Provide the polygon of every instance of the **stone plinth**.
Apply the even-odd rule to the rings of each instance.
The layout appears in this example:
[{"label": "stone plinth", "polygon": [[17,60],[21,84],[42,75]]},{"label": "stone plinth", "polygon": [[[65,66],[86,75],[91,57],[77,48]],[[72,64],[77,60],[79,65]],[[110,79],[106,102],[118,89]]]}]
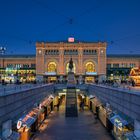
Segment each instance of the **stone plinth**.
[{"label": "stone plinth", "polygon": [[74,72],[68,72],[68,77],[67,78],[68,84],[76,84],[76,82]]},{"label": "stone plinth", "polygon": [[77,101],[76,88],[74,87],[67,87],[66,103],[66,117],[77,117],[78,116],[77,105]]}]

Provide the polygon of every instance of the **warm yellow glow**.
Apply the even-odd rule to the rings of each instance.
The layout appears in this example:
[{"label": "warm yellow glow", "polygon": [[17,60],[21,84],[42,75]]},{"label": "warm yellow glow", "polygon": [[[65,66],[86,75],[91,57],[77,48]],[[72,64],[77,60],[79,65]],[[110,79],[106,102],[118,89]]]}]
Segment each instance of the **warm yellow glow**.
[{"label": "warm yellow glow", "polygon": [[[66,73],[70,72],[69,71],[69,63],[67,63],[66,68]],[[76,73],[76,66],[74,62],[73,65],[73,72]]]},{"label": "warm yellow glow", "polygon": [[132,68],[130,72],[130,79],[134,81],[135,85],[140,85],[140,68],[136,67],[137,68]]},{"label": "warm yellow glow", "polygon": [[95,78],[93,77],[86,77],[85,80],[87,82],[94,82]]},{"label": "warm yellow glow", "polygon": [[58,79],[55,77],[48,77],[48,80],[51,81],[56,81]]},{"label": "warm yellow glow", "polygon": [[85,66],[86,72],[95,72],[95,64],[93,62],[89,62],[87,63],[86,64],[86,68]]},{"label": "warm yellow glow", "polygon": [[47,71],[48,72],[56,72],[56,63],[55,62],[51,62],[48,64]]}]

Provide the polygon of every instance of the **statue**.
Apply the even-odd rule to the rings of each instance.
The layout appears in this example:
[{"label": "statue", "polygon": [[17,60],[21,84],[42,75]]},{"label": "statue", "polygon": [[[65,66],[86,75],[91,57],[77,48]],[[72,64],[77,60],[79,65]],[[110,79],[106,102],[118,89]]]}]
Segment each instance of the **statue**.
[{"label": "statue", "polygon": [[73,64],[72,57],[69,62],[69,66],[70,72],[72,72],[73,66]]}]

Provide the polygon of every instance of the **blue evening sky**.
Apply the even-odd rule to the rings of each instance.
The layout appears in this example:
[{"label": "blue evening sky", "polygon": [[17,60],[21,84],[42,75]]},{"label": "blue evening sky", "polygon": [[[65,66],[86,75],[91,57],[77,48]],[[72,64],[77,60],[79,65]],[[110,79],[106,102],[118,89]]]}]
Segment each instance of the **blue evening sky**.
[{"label": "blue evening sky", "polygon": [[81,41],[88,41],[92,42],[97,41],[106,41],[108,44],[107,54],[140,54],[140,0],[0,0],[0,46],[5,46],[7,49],[7,54],[35,54],[35,42],[40,41],[50,42],[57,41],[65,41],[69,36],[73,36],[76,40]]}]

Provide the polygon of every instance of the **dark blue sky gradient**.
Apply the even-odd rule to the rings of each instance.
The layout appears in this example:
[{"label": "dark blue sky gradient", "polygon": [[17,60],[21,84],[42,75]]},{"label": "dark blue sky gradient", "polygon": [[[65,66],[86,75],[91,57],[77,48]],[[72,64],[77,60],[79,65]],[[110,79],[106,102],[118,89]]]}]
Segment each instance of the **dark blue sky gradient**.
[{"label": "dark blue sky gradient", "polygon": [[35,54],[35,42],[38,41],[52,42],[53,41],[62,41],[67,40],[68,36],[73,36],[76,40],[83,41],[88,41],[92,42],[97,41],[106,41],[108,44],[107,54],[112,54],[118,53],[125,54],[140,54],[140,0],[0,0],[0,45],[7,47],[7,54]]}]

